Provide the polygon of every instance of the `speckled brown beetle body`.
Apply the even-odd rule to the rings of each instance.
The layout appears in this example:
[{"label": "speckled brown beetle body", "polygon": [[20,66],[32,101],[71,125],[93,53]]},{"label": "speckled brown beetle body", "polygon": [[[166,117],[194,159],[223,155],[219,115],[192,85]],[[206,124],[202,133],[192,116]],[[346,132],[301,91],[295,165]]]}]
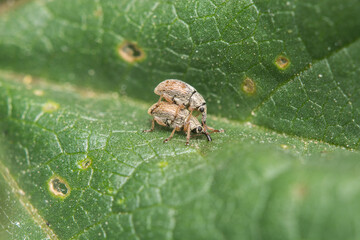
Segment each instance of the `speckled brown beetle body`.
[{"label": "speckled brown beetle body", "polygon": [[153,127],[149,130],[144,131],[147,132],[154,131],[155,121],[160,125],[169,127],[174,129],[168,138],[164,140],[164,143],[170,140],[173,136],[176,131],[183,131],[187,133],[187,137],[186,144],[187,146],[189,144],[190,136],[190,132],[197,133],[201,133],[207,136],[208,141],[212,141],[212,140],[208,132],[203,128],[198,119],[191,115],[187,109],[179,109],[179,106],[173,103],[166,102],[162,101],[154,104],[149,108],[148,113],[149,115],[153,116],[152,126]]},{"label": "speckled brown beetle body", "polygon": [[159,99],[158,103],[160,103],[163,97],[167,102],[174,103],[181,108],[185,108],[189,110],[191,115],[193,110],[198,111],[202,114],[202,126],[207,129],[206,123],[207,113],[207,109],[206,102],[200,93],[198,93],[196,89],[190,85],[180,80],[173,79],[169,79],[160,83],[154,90],[155,94],[160,95],[160,99]]}]

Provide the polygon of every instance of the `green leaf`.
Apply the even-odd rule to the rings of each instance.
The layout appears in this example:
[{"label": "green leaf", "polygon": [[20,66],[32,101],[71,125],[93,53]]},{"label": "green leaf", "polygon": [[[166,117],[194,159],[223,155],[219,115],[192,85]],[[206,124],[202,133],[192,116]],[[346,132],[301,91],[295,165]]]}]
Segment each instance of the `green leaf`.
[{"label": "green leaf", "polygon": [[[318,239],[358,239],[359,218],[356,214],[360,192],[359,170],[360,114],[359,110],[360,32],[360,2],[355,0],[299,1],[225,1],[221,0],[205,1],[132,1],[38,0],[29,2],[20,1],[13,5],[0,0],[0,239]],[[152,91],[160,81],[170,78],[182,79],[195,87],[207,100],[210,126],[225,129],[225,133],[212,133],[213,142],[207,142],[203,135],[191,137],[190,146],[185,146],[186,135],[178,132],[167,145],[161,142],[171,134],[169,129],[157,126],[152,133],[142,133],[151,126],[147,109],[159,98]]]}]

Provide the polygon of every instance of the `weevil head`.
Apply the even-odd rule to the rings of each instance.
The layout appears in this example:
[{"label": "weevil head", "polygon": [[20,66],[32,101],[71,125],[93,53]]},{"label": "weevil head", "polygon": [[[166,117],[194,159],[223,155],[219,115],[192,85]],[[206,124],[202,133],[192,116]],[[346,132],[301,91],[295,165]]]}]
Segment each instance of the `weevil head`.
[{"label": "weevil head", "polygon": [[202,115],[206,115],[207,111],[207,107],[205,102],[204,101],[203,105],[199,106],[198,109],[201,113]]},{"label": "weevil head", "polygon": [[189,121],[189,126],[192,132],[195,133],[202,133],[204,130],[201,124],[196,117],[192,116],[191,117]]},{"label": "weevil head", "polygon": [[191,96],[190,101],[190,108],[195,109],[201,112],[202,113],[206,112],[206,102],[200,93],[196,92]]},{"label": "weevil head", "polygon": [[204,131],[202,126],[199,125],[194,128],[192,130],[193,133],[203,133],[203,131]]},{"label": "weevil head", "polygon": [[204,125],[206,124],[207,110],[206,103],[205,103],[197,109],[201,112],[202,116],[202,124]]},{"label": "weevil head", "polygon": [[192,128],[192,132],[195,133],[199,134],[200,133],[204,134],[207,138],[208,141],[212,141],[212,140],[210,135],[200,124]]}]

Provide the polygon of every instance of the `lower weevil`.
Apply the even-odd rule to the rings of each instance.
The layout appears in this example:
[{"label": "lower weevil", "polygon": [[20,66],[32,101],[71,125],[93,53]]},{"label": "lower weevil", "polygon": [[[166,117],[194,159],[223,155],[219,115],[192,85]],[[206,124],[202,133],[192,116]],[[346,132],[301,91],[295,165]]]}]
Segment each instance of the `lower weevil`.
[{"label": "lower weevil", "polygon": [[152,125],[151,130],[145,130],[145,132],[149,132],[154,131],[155,121],[160,125],[169,127],[174,129],[168,138],[164,140],[164,143],[168,142],[173,136],[176,131],[180,131],[182,130],[187,133],[186,145],[189,145],[190,136],[190,132],[197,133],[201,133],[207,136],[208,141],[212,141],[209,133],[203,128],[201,124],[196,117],[192,116],[190,112],[186,109],[180,109],[179,111],[178,105],[168,102],[162,101],[152,105],[148,110],[149,115],[153,116]]}]

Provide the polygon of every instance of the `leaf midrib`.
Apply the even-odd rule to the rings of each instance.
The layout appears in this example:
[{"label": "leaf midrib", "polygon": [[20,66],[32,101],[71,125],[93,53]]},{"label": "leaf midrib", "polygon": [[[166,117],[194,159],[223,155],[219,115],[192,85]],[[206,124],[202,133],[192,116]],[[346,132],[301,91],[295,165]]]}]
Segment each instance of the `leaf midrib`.
[{"label": "leaf midrib", "polygon": [[26,192],[21,189],[18,185],[16,181],[10,173],[7,167],[0,161],[0,173],[8,184],[12,190],[13,193],[19,201],[21,205],[25,210],[26,212],[42,230],[48,237],[55,240],[59,238],[57,236],[53,231],[46,223],[46,222],[38,212],[37,210],[31,203],[27,197]]}]

